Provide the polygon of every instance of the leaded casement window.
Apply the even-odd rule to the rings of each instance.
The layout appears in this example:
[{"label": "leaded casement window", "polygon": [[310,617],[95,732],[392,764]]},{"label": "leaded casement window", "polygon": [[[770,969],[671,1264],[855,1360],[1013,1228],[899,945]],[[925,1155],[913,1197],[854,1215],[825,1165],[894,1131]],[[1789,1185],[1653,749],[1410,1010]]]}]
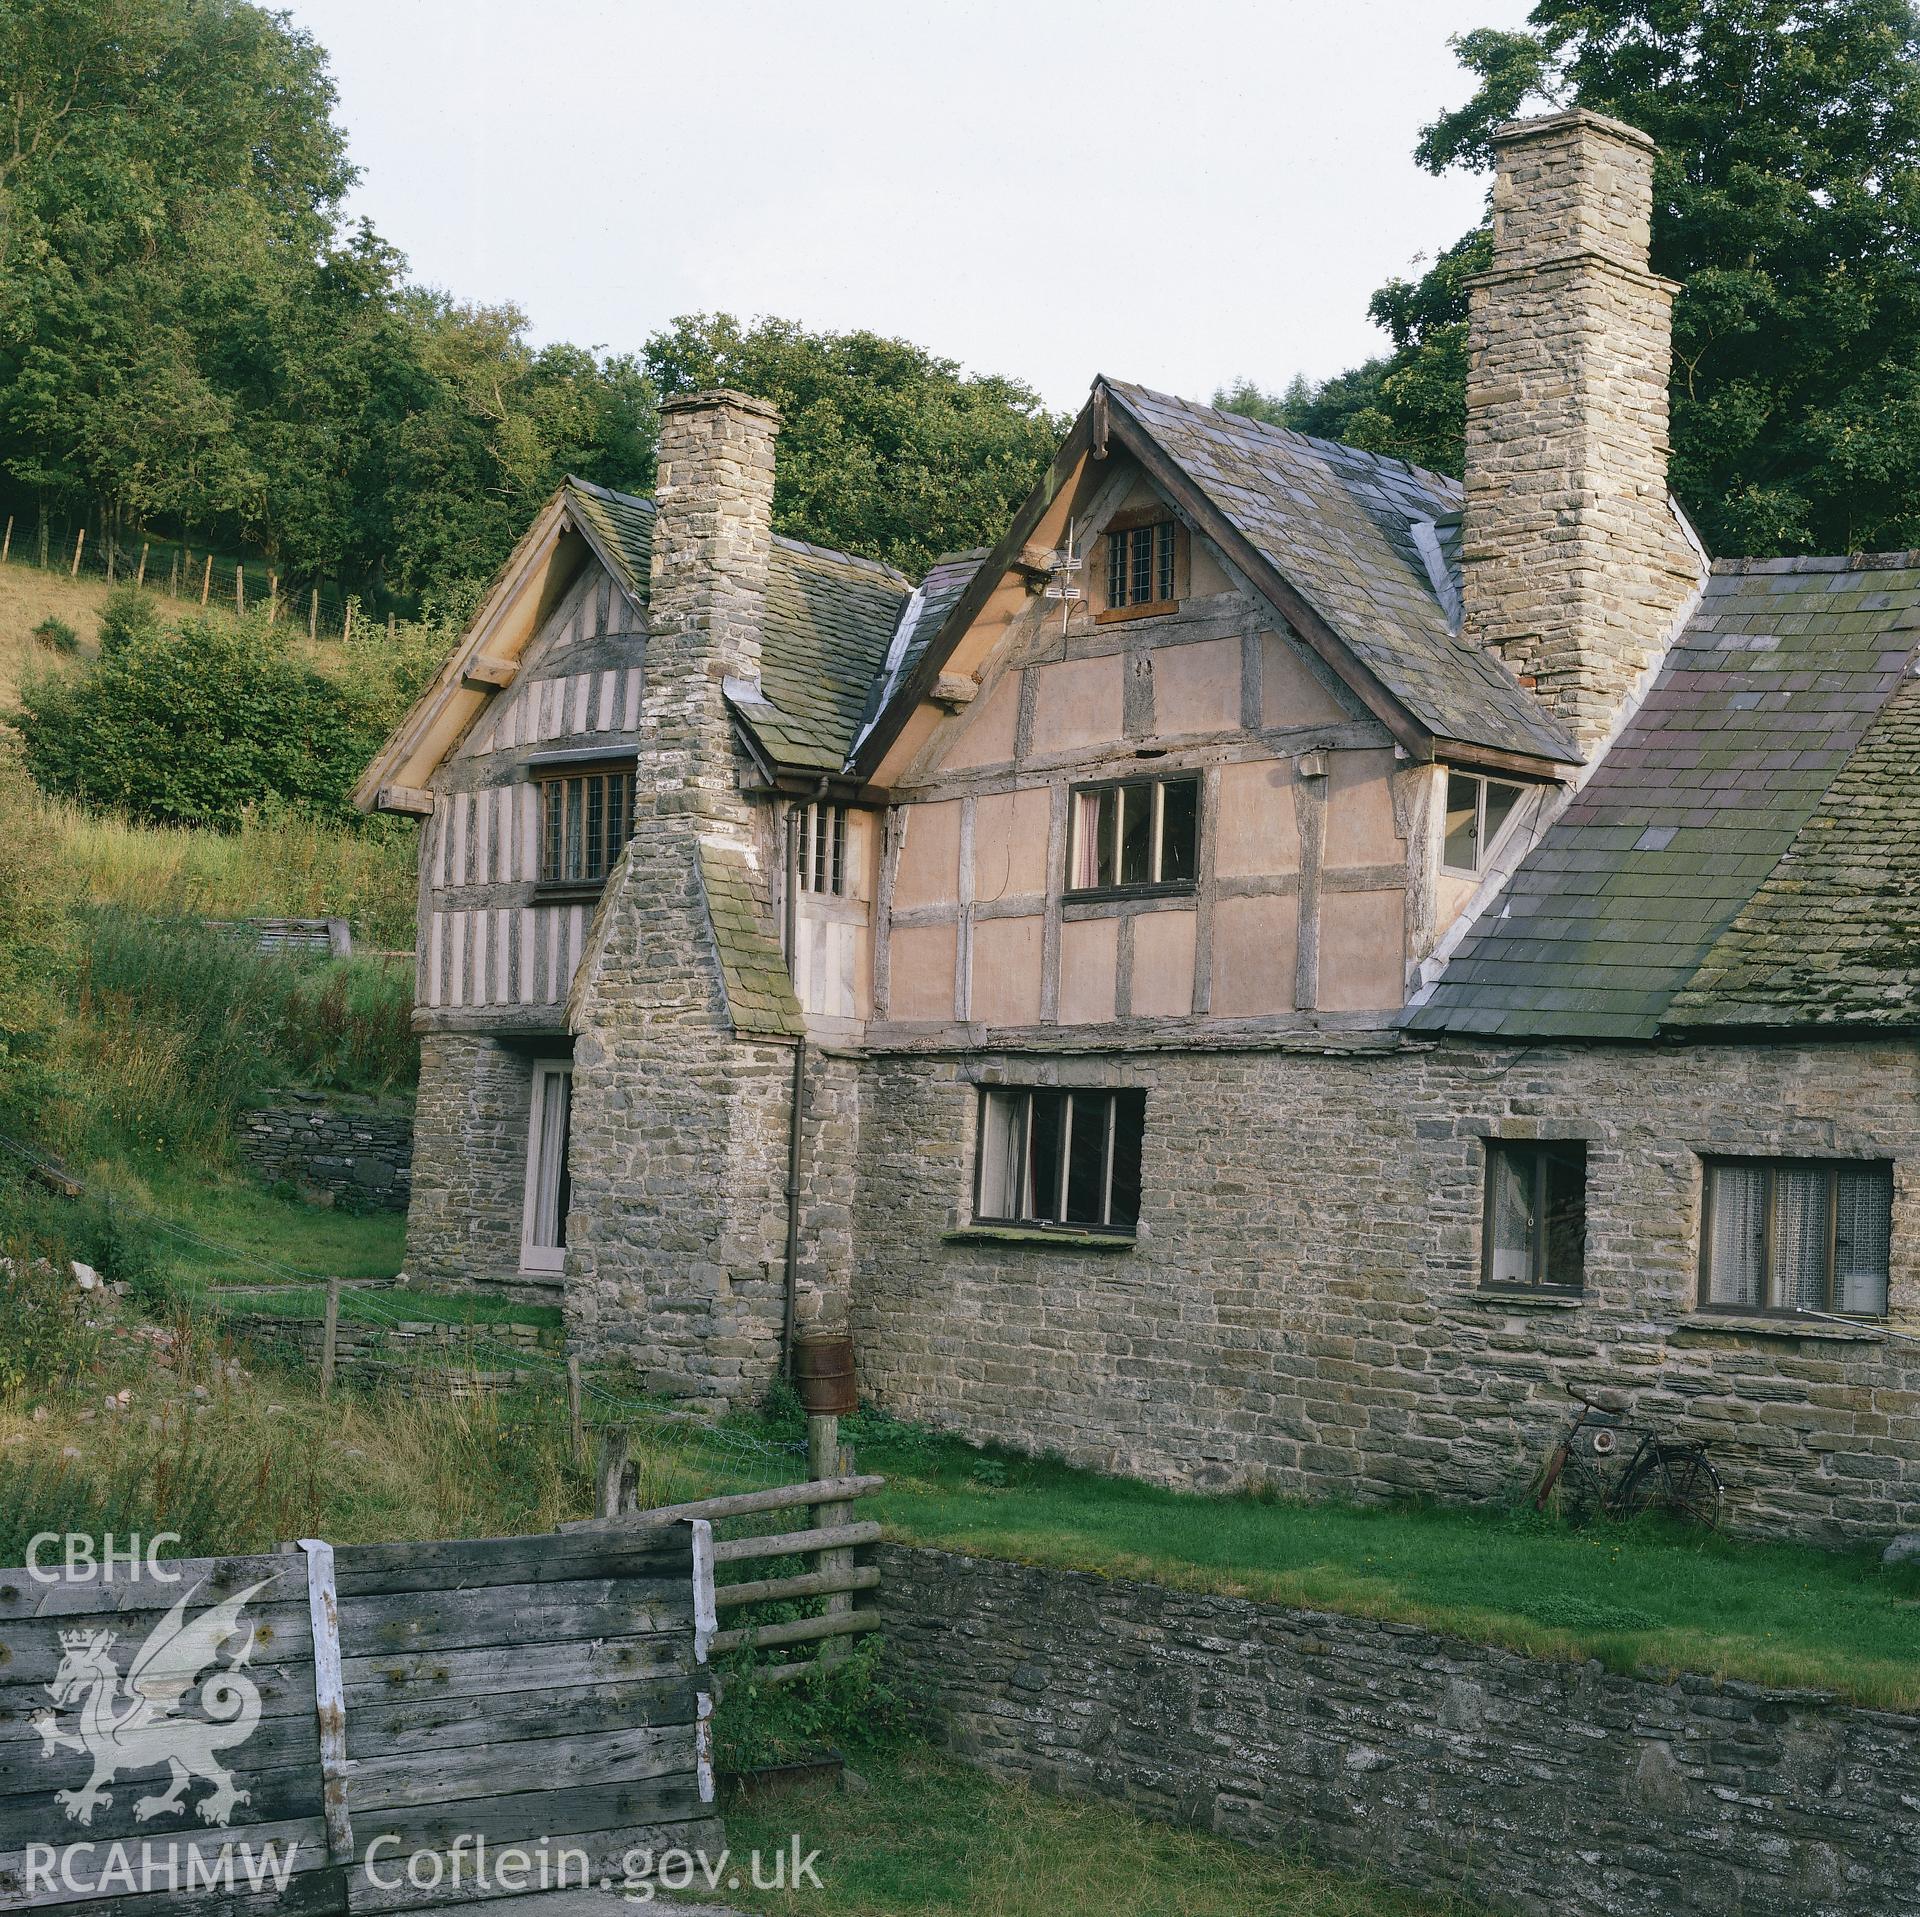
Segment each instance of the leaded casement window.
[{"label": "leaded casement window", "polygon": [[1518,784],[1452,770],[1447,773],[1446,805],[1442,863],[1447,872],[1472,876],[1481,875],[1523,793]]},{"label": "leaded casement window", "polygon": [[599,767],[535,773],[540,809],[539,882],[543,885],[591,887],[604,884],[632,832],[635,782],[630,768]]},{"label": "leaded casement window", "polygon": [[528,1271],[558,1271],[564,1269],[567,1215],[570,1205],[569,1145],[572,1067],[568,1061],[541,1061],[534,1063],[523,1219],[521,1268]]},{"label": "leaded casement window", "polygon": [[841,805],[814,802],[795,808],[795,829],[798,835],[796,858],[800,888],[802,892],[838,896],[844,892],[847,825],[847,809]]},{"label": "leaded casement window", "polygon": [[1575,1293],[1584,1283],[1586,1147],[1582,1142],[1487,1141],[1482,1273],[1487,1286]]},{"label": "leaded casement window", "polygon": [[1706,1309],[1790,1313],[1804,1309],[1848,1316],[1879,1317],[1886,1313],[1890,1266],[1892,1171],[1889,1164],[1867,1161],[1730,1158],[1705,1161],[1700,1303]]},{"label": "leaded casement window", "polygon": [[1111,611],[1171,605],[1175,598],[1177,527],[1171,519],[1159,522],[1116,529],[1107,533],[1107,609]]},{"label": "leaded casement window", "polygon": [[1145,1095],[1142,1091],[997,1089],[982,1092],[975,1211],[976,1223],[1129,1234],[1136,1228],[1139,1206]]},{"label": "leaded casement window", "polygon": [[1200,780],[1190,776],[1131,781],[1080,787],[1073,789],[1067,891],[1073,895],[1124,895],[1136,893],[1191,891],[1196,881]]}]

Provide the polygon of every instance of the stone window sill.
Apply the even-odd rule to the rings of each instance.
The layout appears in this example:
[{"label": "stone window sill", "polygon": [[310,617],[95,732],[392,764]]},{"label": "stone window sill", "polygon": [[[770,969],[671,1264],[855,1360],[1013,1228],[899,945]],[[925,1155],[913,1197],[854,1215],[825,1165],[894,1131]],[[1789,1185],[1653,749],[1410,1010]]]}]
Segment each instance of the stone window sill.
[{"label": "stone window sill", "polygon": [[1460,1301],[1484,1306],[1490,1309],[1520,1309],[1577,1310],[1584,1301],[1583,1296],[1577,1293],[1541,1290],[1507,1289],[1483,1286],[1457,1294]]},{"label": "stone window sill", "polygon": [[950,1243],[1009,1243],[1037,1247],[1093,1250],[1110,1252],[1132,1250],[1137,1242],[1131,1233],[1083,1231],[986,1225],[973,1225],[945,1232],[942,1239]]},{"label": "stone window sill", "polygon": [[1884,1342],[1884,1328],[1872,1323],[1840,1324],[1781,1315],[1702,1311],[1677,1321],[1671,1329],[1678,1332],[1697,1332],[1718,1335],[1751,1335],[1844,1342]]}]

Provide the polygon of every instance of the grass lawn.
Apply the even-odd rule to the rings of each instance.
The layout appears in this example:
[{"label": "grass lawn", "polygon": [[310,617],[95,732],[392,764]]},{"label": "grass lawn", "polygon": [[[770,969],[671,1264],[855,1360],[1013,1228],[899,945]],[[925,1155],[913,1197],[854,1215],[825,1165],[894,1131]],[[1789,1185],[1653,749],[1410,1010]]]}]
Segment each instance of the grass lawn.
[{"label": "grass lawn", "polygon": [[855,1795],[826,1784],[805,1787],[770,1803],[724,1806],[728,1847],[737,1859],[757,1848],[769,1860],[798,1833],[802,1857],[817,1848],[821,1890],[755,1891],[744,1868],[739,1888],[723,1886],[717,1895],[751,1913],[817,1913],[819,1917],[980,1917],[1358,1917],[1408,1917],[1466,1906],[1434,1904],[1344,1875],[1245,1849],[1210,1835],[1149,1823],[1107,1805],[1053,1798],[997,1784],[921,1747],[909,1746],[862,1767],[869,1792]]},{"label": "grass lawn", "polygon": [[355,1213],[279,1196],[239,1173],[229,1177],[183,1180],[153,1194],[153,1211],[178,1231],[161,1234],[171,1272],[195,1290],[209,1283],[261,1283],[336,1276],[349,1279],[393,1277],[402,1267],[406,1215],[398,1212]]},{"label": "grass lawn", "polygon": [[873,1510],[895,1538],[955,1550],[1415,1624],[1551,1658],[1597,1658],[1611,1669],[1689,1670],[1774,1684],[1835,1689],[1870,1705],[1920,1707],[1920,1566],[1882,1567],[1872,1553],[1840,1554],[1691,1533],[1659,1523],[1572,1529],[1527,1512],[1306,1504],[1184,1494],[923,1438],[875,1420],[878,1430],[856,1449],[861,1467],[891,1477]]}]

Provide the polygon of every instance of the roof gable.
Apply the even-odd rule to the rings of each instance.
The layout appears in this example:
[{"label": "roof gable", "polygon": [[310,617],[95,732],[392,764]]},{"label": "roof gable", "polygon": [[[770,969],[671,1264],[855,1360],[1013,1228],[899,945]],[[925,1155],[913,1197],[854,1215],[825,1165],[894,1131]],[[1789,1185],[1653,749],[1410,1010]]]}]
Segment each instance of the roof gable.
[{"label": "roof gable", "polygon": [[[1799,912],[1795,881],[1782,864],[1908,671],[1920,633],[1920,558],[1896,554],[1885,559],[1753,561],[1717,565],[1692,621],[1668,654],[1646,699],[1581,791],[1522,862],[1406,1023],[1416,1029],[1521,1036],[1650,1037],[1741,910],[1767,890],[1774,940]],[[1861,805],[1867,806],[1887,775],[1862,772]]]}]

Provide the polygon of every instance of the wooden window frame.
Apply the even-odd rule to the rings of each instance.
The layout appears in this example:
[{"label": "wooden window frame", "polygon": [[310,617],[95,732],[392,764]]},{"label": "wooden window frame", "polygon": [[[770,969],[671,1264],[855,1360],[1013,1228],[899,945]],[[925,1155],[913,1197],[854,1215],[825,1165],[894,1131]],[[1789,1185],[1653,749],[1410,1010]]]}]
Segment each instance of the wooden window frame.
[{"label": "wooden window frame", "polygon": [[521,1226],[520,1271],[530,1273],[550,1274],[564,1272],[566,1257],[566,1207],[558,1208],[556,1226],[559,1242],[554,1245],[536,1244],[534,1235],[537,1209],[541,1204],[547,1166],[542,1151],[548,1098],[554,1081],[565,1080],[568,1105],[567,1123],[561,1135],[562,1171],[556,1178],[556,1206],[563,1195],[561,1180],[569,1168],[573,1061],[569,1058],[536,1059],[532,1066],[530,1109]]},{"label": "wooden window frame", "polygon": [[801,895],[823,897],[847,897],[847,855],[849,835],[849,808],[843,803],[828,801],[795,801],[799,835],[797,866]]},{"label": "wooden window frame", "polygon": [[[1095,612],[1095,624],[1109,624],[1129,620],[1165,616],[1176,612],[1189,590],[1190,545],[1186,526],[1170,512],[1155,508],[1122,513],[1109,520],[1101,536],[1102,548],[1097,575],[1101,602]],[[1118,539],[1126,538],[1130,550],[1134,534],[1163,527],[1169,532],[1166,565],[1162,568],[1157,543],[1153,563],[1156,574],[1164,573],[1166,596],[1159,596],[1160,577],[1155,577],[1156,594],[1151,600],[1114,603],[1112,592]]]},{"label": "wooden window frame", "polygon": [[[633,834],[636,798],[636,766],[631,758],[607,759],[531,766],[527,776],[535,791],[536,818],[535,823],[535,897],[541,901],[598,900]],[[566,877],[549,874],[549,788],[575,781],[606,780],[616,776],[626,781],[626,825],[599,876]],[[588,802],[588,794],[582,790],[582,805]],[[607,830],[603,824],[601,836],[604,844]]]},{"label": "wooden window frame", "polygon": [[[1440,868],[1445,876],[1478,879],[1484,878],[1489,869],[1495,845],[1503,843],[1513,828],[1528,789],[1527,783],[1459,766],[1444,765],[1442,769],[1445,777],[1438,813]],[[1476,866],[1457,866],[1448,862],[1446,852],[1448,806],[1446,788],[1455,778],[1472,780],[1476,783],[1475,824]],[[1485,828],[1488,791],[1493,785],[1511,788],[1518,796],[1490,843]]]},{"label": "wooden window frame", "polygon": [[[1834,1301],[1835,1270],[1837,1262],[1838,1182],[1842,1170],[1885,1174],[1889,1207],[1892,1208],[1893,1162],[1885,1158],[1767,1156],[1762,1154],[1703,1154],[1697,1309],[1704,1313],[1797,1320],[1802,1314],[1798,1307],[1778,1306],[1763,1302],[1774,1290],[1773,1253],[1774,1177],[1779,1171],[1814,1171],[1827,1173],[1827,1236],[1821,1312],[1867,1324],[1884,1322],[1891,1314],[1892,1234],[1889,1220],[1887,1298],[1880,1313],[1838,1311]],[[1712,1298],[1712,1248],[1714,1232],[1715,1172],[1722,1168],[1760,1169],[1767,1174],[1762,1199],[1762,1303],[1718,1302]]]},{"label": "wooden window frame", "polygon": [[[1123,1100],[1138,1114],[1139,1135],[1135,1152],[1144,1153],[1145,1093],[1130,1087],[1006,1085],[979,1088],[972,1209],[974,1225],[1011,1230],[1056,1233],[1066,1237],[1097,1236],[1129,1241],[1137,1236],[1138,1216],[1119,1222],[1112,1221],[1114,1172]],[[986,1213],[983,1198],[987,1168],[988,1110],[993,1099],[1022,1100],[1019,1188],[1024,1192],[1030,1182],[1035,1101],[1043,1097],[1063,1101],[1055,1203],[1058,1219]],[[1065,1217],[1071,1170],[1071,1150],[1075,1104],[1098,1099],[1106,1105],[1102,1174],[1104,1222],[1068,1221]]]},{"label": "wooden window frame", "polygon": [[[1063,900],[1076,903],[1191,896],[1197,891],[1204,783],[1199,772],[1175,772],[1072,784],[1069,788]],[[1077,860],[1082,800],[1129,789],[1150,788],[1153,792],[1152,845],[1156,866],[1164,849],[1165,788],[1178,784],[1192,786],[1194,820],[1193,875],[1187,878],[1083,887],[1074,885],[1073,876]],[[1124,806],[1116,808],[1116,830],[1123,823]],[[1119,847],[1115,847],[1114,870],[1120,870]]]},{"label": "wooden window frame", "polygon": [[[1577,1139],[1511,1139],[1489,1138],[1484,1141],[1481,1285],[1486,1290],[1575,1298],[1585,1295],[1585,1243],[1586,1141]],[[1524,1155],[1532,1157],[1531,1187],[1535,1228],[1530,1258],[1531,1275],[1527,1280],[1494,1279],[1497,1182],[1494,1167],[1499,1157]],[[1547,1275],[1551,1233],[1547,1228],[1549,1160],[1555,1151],[1577,1151],[1581,1156],[1582,1220],[1582,1253],[1579,1277],[1573,1281],[1555,1280]]]}]

